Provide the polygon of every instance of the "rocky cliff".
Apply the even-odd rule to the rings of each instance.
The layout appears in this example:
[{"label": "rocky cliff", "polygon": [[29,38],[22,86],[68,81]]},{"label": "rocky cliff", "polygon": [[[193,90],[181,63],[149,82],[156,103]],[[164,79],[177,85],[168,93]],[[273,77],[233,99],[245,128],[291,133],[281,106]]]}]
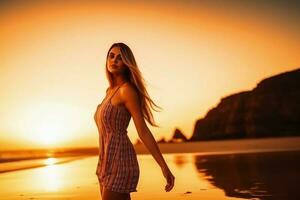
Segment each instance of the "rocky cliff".
[{"label": "rocky cliff", "polygon": [[196,121],[193,134],[189,141],[216,139],[242,138],[251,137],[285,136],[300,135],[300,69],[295,70],[279,74],[265,79],[258,83],[256,87],[250,91],[244,91],[222,98],[219,104],[208,112],[205,117]]},{"label": "rocky cliff", "polygon": [[176,128],[172,137],[168,142],[183,142],[187,141],[187,138],[186,137],[179,128]]}]

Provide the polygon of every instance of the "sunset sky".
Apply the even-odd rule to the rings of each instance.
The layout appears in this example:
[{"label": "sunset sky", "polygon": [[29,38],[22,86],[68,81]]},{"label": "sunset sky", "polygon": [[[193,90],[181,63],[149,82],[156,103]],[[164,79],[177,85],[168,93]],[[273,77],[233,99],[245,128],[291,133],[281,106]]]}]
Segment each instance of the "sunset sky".
[{"label": "sunset sky", "polygon": [[[221,98],[233,93],[253,89],[259,81],[267,77],[298,68],[300,64],[300,5],[294,1],[263,1],[259,0],[239,1],[143,1],[102,1],[0,1],[0,89],[1,93],[0,106],[0,150],[48,147],[77,147],[98,145],[98,131],[93,117],[97,106],[104,97],[108,82],[105,75],[105,65],[106,53],[113,42],[123,42],[131,48],[144,78],[148,82],[147,89],[154,102],[163,108],[162,112],[154,112],[154,117],[160,128],[148,126],[157,140],[163,137],[170,140],[176,127],[181,129],[187,137],[191,137],[195,120],[205,116],[206,112],[217,105]],[[132,119],[128,128],[129,139],[134,143],[138,136]]]}]

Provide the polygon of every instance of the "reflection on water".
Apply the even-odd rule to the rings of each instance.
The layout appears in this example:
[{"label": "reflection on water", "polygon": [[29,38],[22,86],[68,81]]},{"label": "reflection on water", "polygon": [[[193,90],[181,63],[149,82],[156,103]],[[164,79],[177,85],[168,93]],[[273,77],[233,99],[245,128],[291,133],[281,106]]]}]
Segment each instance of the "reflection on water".
[{"label": "reflection on water", "polygon": [[40,173],[37,173],[37,177],[35,177],[35,180],[39,180],[36,185],[35,188],[40,188],[44,190],[44,191],[51,192],[59,191],[61,188],[63,183],[62,174],[62,169],[61,171],[58,165],[49,165],[42,169],[41,171],[40,169]]},{"label": "reflection on water", "polygon": [[173,200],[186,199],[197,200],[201,199],[206,200],[241,200],[241,198],[229,198],[225,196],[223,190],[219,188],[214,186],[208,181],[204,178],[199,179],[197,171],[194,164],[194,153],[176,153],[174,154],[165,154],[163,155],[168,165],[175,177],[175,183],[174,187],[171,192],[165,192],[164,188],[166,184],[166,181],[159,166],[151,155],[138,155],[138,159],[140,168],[140,177],[137,189],[138,193],[132,193],[132,199],[139,200],[151,200],[155,199],[164,200],[175,199]]},{"label": "reflection on water", "polygon": [[45,165],[52,165],[57,163],[58,161],[58,159],[56,158],[47,158],[44,162]]},{"label": "reflection on water", "polygon": [[299,188],[300,170],[300,152],[274,152],[270,153],[240,154],[206,156],[204,155],[194,155],[194,162],[198,172],[199,178],[204,178],[217,187],[224,190],[226,196],[244,198],[248,199],[252,198],[265,200],[272,199],[284,200],[289,199],[300,199]]},{"label": "reflection on water", "polygon": [[178,155],[174,155],[174,161],[175,165],[179,168],[182,168],[185,163],[187,163],[187,157],[185,155],[179,154]]},{"label": "reflection on water", "polygon": [[[221,155],[207,155],[196,153],[183,153],[165,154],[163,155],[167,163],[175,177],[175,186],[171,192],[165,192],[164,188],[166,181],[158,164],[151,155],[138,155],[138,159],[140,168],[140,177],[136,193],[132,193],[132,199],[139,200],[151,200],[155,199],[164,200],[174,199],[175,200],[184,199],[199,200],[197,199],[210,200],[241,200],[245,199],[266,200],[273,199],[277,200],[296,199],[300,199],[300,196],[297,190],[298,186],[300,161],[300,152],[276,152],[271,153],[261,153]],[[47,158],[43,163],[44,167],[0,173],[0,200],[29,199],[68,199],[72,200],[91,199],[100,199],[100,195],[98,181],[95,172],[98,160],[98,156],[94,156],[75,160],[61,164],[58,158]]]}]

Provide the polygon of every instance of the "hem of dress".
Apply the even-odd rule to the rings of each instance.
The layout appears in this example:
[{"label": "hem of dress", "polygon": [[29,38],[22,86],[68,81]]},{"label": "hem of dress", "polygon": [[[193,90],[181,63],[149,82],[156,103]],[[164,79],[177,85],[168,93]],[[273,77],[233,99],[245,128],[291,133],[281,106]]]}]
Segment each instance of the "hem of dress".
[{"label": "hem of dress", "polygon": [[137,190],[136,189],[128,190],[116,190],[111,187],[107,186],[103,184],[103,188],[104,187],[109,190],[114,192],[123,193],[128,193],[137,192]]},{"label": "hem of dress", "polygon": [[128,193],[137,192],[137,189],[122,190],[117,190],[113,189],[113,187],[112,186],[108,186],[103,183],[105,182],[98,180],[101,182],[102,186],[111,191],[121,193]]}]

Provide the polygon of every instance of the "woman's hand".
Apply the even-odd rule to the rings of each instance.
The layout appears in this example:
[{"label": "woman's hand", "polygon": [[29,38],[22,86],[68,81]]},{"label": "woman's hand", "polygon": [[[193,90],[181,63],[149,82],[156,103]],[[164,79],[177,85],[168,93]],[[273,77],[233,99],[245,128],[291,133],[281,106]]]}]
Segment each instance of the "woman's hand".
[{"label": "woman's hand", "polygon": [[162,168],[162,170],[163,174],[167,181],[167,185],[165,187],[166,192],[168,192],[173,188],[174,184],[174,182],[175,178],[171,172],[168,167],[166,167]]}]

